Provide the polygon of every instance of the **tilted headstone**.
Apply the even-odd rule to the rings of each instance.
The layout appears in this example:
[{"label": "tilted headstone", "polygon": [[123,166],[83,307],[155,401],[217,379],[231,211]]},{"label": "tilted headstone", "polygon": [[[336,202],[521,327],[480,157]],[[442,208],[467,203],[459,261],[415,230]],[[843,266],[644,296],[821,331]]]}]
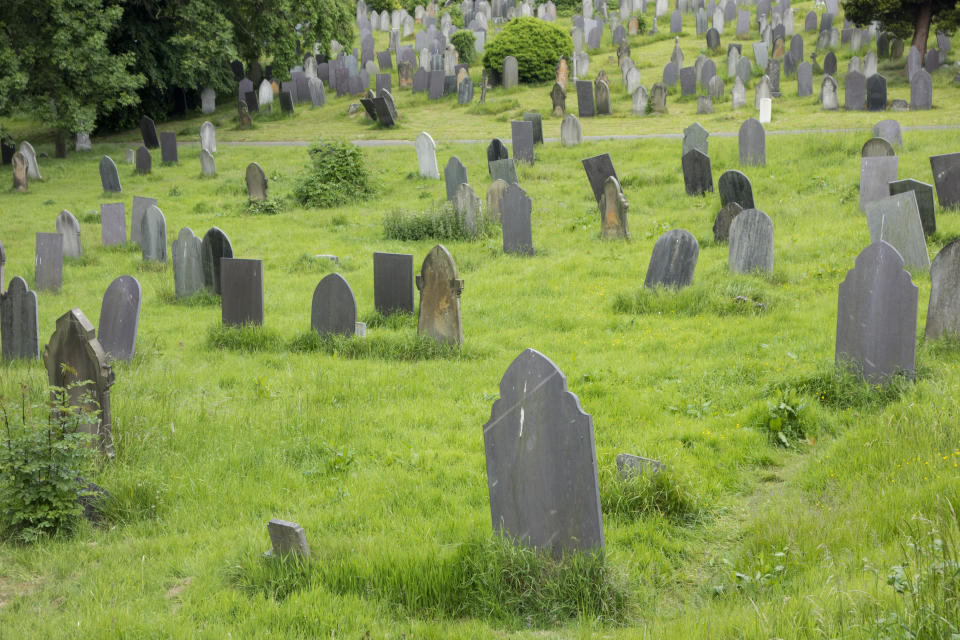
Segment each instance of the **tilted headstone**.
[{"label": "tilted headstone", "polygon": [[458,186],[463,183],[468,183],[467,170],[461,161],[455,156],[451,156],[445,168],[444,172],[447,200],[453,201]]},{"label": "tilted headstone", "polygon": [[939,204],[942,209],[956,208],[960,203],[960,152],[930,156],[930,162]]},{"label": "tilted headstone", "polygon": [[494,179],[487,191],[485,200],[486,208],[486,214],[492,221],[501,222],[501,205],[503,196],[507,188],[509,183],[501,179]]},{"label": "tilted headstone", "polygon": [[177,238],[172,244],[171,253],[171,259],[173,267],[175,288],[175,295],[179,298],[186,298],[204,289],[202,253],[202,240],[195,235],[191,228],[184,227],[179,232]]},{"label": "tilted headstone", "polygon": [[24,140],[20,145],[19,150],[25,159],[26,161],[27,177],[30,179],[42,180],[42,177],[39,171],[39,169],[36,152],[31,144]]},{"label": "tilted headstone", "polygon": [[222,324],[227,326],[262,325],[264,321],[263,265],[262,260],[230,258],[223,257],[221,261],[221,312]]},{"label": "tilted headstone", "polygon": [[738,170],[728,170],[722,174],[718,181],[718,189],[721,201],[721,206],[725,206],[732,202],[736,202],[744,209],[754,209],[755,205],[751,182],[747,176]]},{"label": "tilted headstone", "polygon": [[532,200],[518,184],[508,184],[503,193],[500,203],[501,220],[504,252],[531,256],[534,252],[532,241],[532,224],[531,220],[532,208]]},{"label": "tilted headstone", "polygon": [[202,283],[204,287],[211,293],[218,295],[222,294],[221,258],[234,258],[232,245],[227,235],[217,227],[211,227],[206,233],[201,243]]},{"label": "tilted headstone", "polygon": [[380,313],[386,315],[397,312],[414,313],[414,291],[413,254],[403,254],[374,252],[373,257],[374,296],[375,309]]},{"label": "tilted headstone", "polygon": [[519,162],[524,162],[530,165],[534,165],[534,130],[533,123],[528,121],[511,121],[512,138],[514,159]]},{"label": "tilted headstone", "polygon": [[731,223],[729,231],[729,243],[728,262],[730,270],[738,273],[747,274],[758,270],[769,273],[773,271],[774,243],[774,228],[771,219],[763,212],[757,209],[746,209],[736,216]]},{"label": "tilted headstone", "polygon": [[102,187],[105,192],[121,192],[122,190],[117,167],[113,160],[107,156],[103,156],[100,161],[99,166],[99,171]]},{"label": "tilted headstone", "polygon": [[464,285],[463,280],[459,279],[456,266],[451,255],[443,245],[436,245],[428,253],[416,278],[416,286],[420,293],[418,325],[418,334],[428,336],[438,342],[460,345],[463,343],[463,336],[460,309],[460,298]]},{"label": "tilted headstone", "polygon": [[437,163],[436,152],[436,146],[431,136],[426,132],[421,132],[418,136],[415,142],[415,147],[417,155],[419,171],[420,176],[431,179],[439,179],[440,177]]},{"label": "tilted headstone", "polygon": [[660,236],[655,244],[650,260],[645,278],[644,287],[651,288],[659,286],[677,288],[688,287],[692,282],[699,254],[699,246],[697,240],[689,231],[682,229],[674,229]]},{"label": "tilted headstone", "polygon": [[721,208],[715,219],[713,227],[714,241],[719,244],[728,241],[730,226],[737,215],[742,212],[743,208],[736,202],[729,202]]},{"label": "tilted headstone", "polygon": [[936,221],[933,186],[913,179],[906,179],[889,182],[889,192],[891,196],[912,191],[916,197],[919,213],[924,235],[932,235],[936,230]]},{"label": "tilted headstone", "polygon": [[579,120],[575,115],[567,113],[564,117],[561,123],[561,138],[562,146],[575,146],[582,143],[582,132]]},{"label": "tilted headstone", "polygon": [[267,201],[267,196],[268,180],[262,167],[256,162],[251,162],[246,169],[245,176],[248,194],[249,199],[253,201]]},{"label": "tilted headstone", "polygon": [[891,145],[902,146],[902,137],[900,125],[896,120],[888,119],[880,122],[874,126],[873,131],[874,136],[886,139]]},{"label": "tilted headstone", "polygon": [[756,119],[750,118],[741,125],[739,132],[739,160],[741,165],[754,166],[765,166],[765,132],[761,123]]},{"label": "tilted headstone", "polygon": [[152,206],[146,211],[141,222],[141,236],[140,243],[143,261],[151,261],[166,262],[167,258],[166,246],[166,224],[164,215],[157,206]]},{"label": "tilted headstone", "polygon": [[850,368],[872,385],[888,383],[895,374],[902,373],[912,377],[915,369],[915,353],[918,295],[918,288],[912,283],[910,274],[905,270],[902,257],[889,243],[874,242],[859,254],[854,267],[839,286],[835,359],[838,365]]},{"label": "tilted headstone", "polygon": [[896,156],[882,156],[878,157],[861,157],[859,207],[863,211],[867,203],[887,197],[889,193],[888,183],[897,180],[898,160]]},{"label": "tilted headstone", "polygon": [[596,200],[599,204],[602,195],[605,182],[610,176],[617,178],[616,172],[613,166],[611,157],[606,153],[581,160]]},{"label": "tilted headstone", "polygon": [[704,154],[708,154],[708,144],[709,132],[697,122],[695,122],[683,130],[682,151],[682,156],[694,148]]},{"label": "tilted headstone", "polygon": [[295,523],[278,519],[273,519],[268,522],[268,532],[270,537],[272,548],[266,555],[274,557],[294,556],[304,558],[310,557],[310,549],[305,537],[305,533],[302,527]]},{"label": "tilted headstone", "polygon": [[39,359],[39,334],[37,293],[29,289],[25,280],[16,275],[10,282],[8,289],[0,294],[0,354],[4,360],[21,359]]},{"label": "tilted headstone", "polygon": [[311,329],[321,335],[337,334],[349,336],[357,334],[357,306],[353,292],[346,280],[338,273],[330,273],[319,282],[313,294],[311,309]]},{"label": "tilted headstone", "polygon": [[142,116],[139,124],[143,141],[143,145],[149,149],[154,149],[160,147],[160,141],[158,137],[156,126],[153,120],[148,115]]},{"label": "tilted headstone", "polygon": [[618,180],[615,176],[609,176],[603,183],[602,192],[599,204],[601,216],[601,238],[630,238],[627,215],[629,207]]},{"label": "tilted headstone", "polygon": [[535,350],[526,349],[510,364],[499,384],[500,397],[493,405],[490,419],[483,427],[486,464],[493,528],[525,545],[551,550],[556,554],[576,550],[586,551],[603,549],[604,541],[592,417],[582,411],[578,398],[567,390],[566,378],[553,362]]},{"label": "tilted headstone", "polygon": [[687,195],[701,195],[706,192],[713,192],[713,186],[711,165],[709,156],[696,149],[692,149],[682,156],[682,167],[685,187]]},{"label": "tilted headstone", "polygon": [[916,199],[913,191],[907,191],[902,193],[877,200],[866,205],[866,217],[872,243],[885,241],[898,250],[907,268],[929,269],[930,262]]},{"label": "tilted headstone", "polygon": [[138,281],[131,276],[125,275],[117,278],[109,285],[103,298],[99,322],[98,339],[105,353],[112,359],[128,361],[134,358],[141,303],[141,287]]},{"label": "tilted headstone", "polygon": [[39,291],[44,290],[59,291],[62,285],[63,243],[62,235],[58,233],[36,233],[35,260],[35,269],[34,288]]},{"label": "tilted headstone", "polygon": [[149,150],[146,146],[142,145],[136,150],[136,173],[139,175],[147,175],[151,173],[152,167],[152,157]]},{"label": "tilted headstone", "polygon": [[960,238],[955,238],[940,251],[931,264],[930,271],[931,288],[924,337],[929,340],[934,340],[947,335],[956,341],[960,336]]},{"label": "tilted headstone", "polygon": [[153,198],[148,198],[134,195],[132,207],[130,241],[139,245],[141,242],[141,236],[142,222],[147,210],[151,207],[157,205],[158,201]]},{"label": "tilted headstone", "polygon": [[883,138],[875,137],[867,141],[861,148],[861,157],[872,157],[895,156],[896,154],[890,142]]}]

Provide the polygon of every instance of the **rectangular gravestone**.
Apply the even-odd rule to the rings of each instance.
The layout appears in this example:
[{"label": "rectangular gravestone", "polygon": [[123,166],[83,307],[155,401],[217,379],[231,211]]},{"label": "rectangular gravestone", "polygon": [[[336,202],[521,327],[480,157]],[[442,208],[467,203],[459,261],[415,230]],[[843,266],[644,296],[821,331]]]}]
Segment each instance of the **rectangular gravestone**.
[{"label": "rectangular gravestone", "polygon": [[35,276],[34,288],[39,291],[44,290],[59,291],[62,284],[63,258],[63,242],[62,235],[58,233],[36,233]]},{"label": "rectangular gravestone", "polygon": [[939,203],[942,209],[954,208],[960,205],[960,152],[930,156],[930,162]]},{"label": "rectangular gravestone", "polygon": [[230,258],[221,258],[221,291],[222,323],[229,326],[262,325],[264,320],[263,264],[261,260]]},{"label": "rectangular gravestone", "polygon": [[911,179],[889,182],[889,192],[891,196],[910,191],[914,192],[923,229],[925,235],[930,235],[936,231],[936,221],[934,197],[932,185]]},{"label": "rectangular gravestone", "polygon": [[429,72],[429,99],[433,100],[440,99],[444,94],[445,83],[443,69],[438,70],[433,70]]},{"label": "rectangular gravestone", "polygon": [[930,262],[916,199],[914,191],[908,191],[877,200],[866,205],[866,216],[872,242],[885,241],[898,250],[907,268],[929,269]]},{"label": "rectangular gravestone", "polygon": [[141,232],[142,220],[146,213],[152,206],[156,206],[158,201],[153,198],[148,198],[137,196],[133,196],[131,223],[130,242],[139,244],[141,240]]},{"label": "rectangular gravestone", "polygon": [[514,159],[520,162],[524,162],[530,165],[534,165],[534,150],[533,123],[528,121],[511,121],[513,151]]},{"label": "rectangular gravestone", "polygon": [[595,116],[594,103],[593,82],[582,80],[577,80],[576,86],[578,105],[578,113],[580,118]]},{"label": "rectangular gravestone", "polygon": [[414,313],[414,297],[413,254],[404,254],[373,252],[374,294],[375,310],[384,315],[399,312]]},{"label": "rectangular gravestone", "polygon": [[860,193],[859,202],[860,209],[864,210],[867,203],[888,197],[889,193],[889,183],[897,180],[898,160],[896,156],[861,157]]},{"label": "rectangular gravestone", "polygon": [[176,133],[172,132],[160,132],[159,136],[160,140],[161,154],[161,160],[165,163],[178,163],[178,154]]},{"label": "rectangular gravestone", "polygon": [[268,532],[271,540],[272,550],[266,554],[270,557],[282,557],[290,555],[306,558],[310,557],[310,551],[303,528],[295,523],[278,519],[273,519],[268,522]]},{"label": "rectangular gravestone", "polygon": [[125,203],[107,203],[100,206],[101,235],[103,246],[121,245],[126,243]]},{"label": "rectangular gravestone", "polygon": [[491,180],[501,179],[508,184],[518,184],[519,182],[516,170],[514,159],[507,158],[488,162],[490,172]]}]

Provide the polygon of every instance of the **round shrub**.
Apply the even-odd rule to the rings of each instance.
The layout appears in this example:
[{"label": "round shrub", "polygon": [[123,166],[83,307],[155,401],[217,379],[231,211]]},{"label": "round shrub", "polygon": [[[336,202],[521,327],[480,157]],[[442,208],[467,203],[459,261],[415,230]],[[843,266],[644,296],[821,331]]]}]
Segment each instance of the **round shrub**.
[{"label": "round shrub", "polygon": [[403,3],[398,0],[367,0],[366,4],[369,11],[377,11],[379,14],[386,10],[391,12],[397,9],[403,8]]},{"label": "round shrub", "polygon": [[510,21],[491,42],[487,43],[483,63],[484,67],[497,74],[502,73],[504,58],[512,54],[518,61],[518,74],[520,82],[544,82],[554,79],[556,66],[562,56],[572,56],[573,46],[571,37],[559,28],[551,24],[532,17],[521,17]]},{"label": "round shrub", "polygon": [[451,37],[451,43],[456,49],[458,53],[458,59],[460,63],[469,64],[476,58],[475,43],[475,36],[472,31],[466,30],[461,30],[454,33]]},{"label": "round shrub", "polygon": [[299,204],[305,207],[326,208],[367,199],[373,192],[361,150],[352,143],[334,140],[322,140],[311,145],[308,150],[311,161],[306,173],[300,177],[294,189],[294,197]]}]

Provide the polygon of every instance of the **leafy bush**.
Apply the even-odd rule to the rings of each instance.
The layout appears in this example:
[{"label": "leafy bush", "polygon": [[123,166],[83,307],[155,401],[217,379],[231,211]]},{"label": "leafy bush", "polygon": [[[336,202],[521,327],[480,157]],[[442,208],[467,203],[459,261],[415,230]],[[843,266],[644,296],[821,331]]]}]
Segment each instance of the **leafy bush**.
[{"label": "leafy bush", "polygon": [[82,499],[93,494],[83,479],[92,469],[94,449],[90,445],[91,435],[82,429],[97,422],[97,415],[82,407],[93,401],[87,393],[81,395],[79,406],[71,406],[70,393],[76,389],[82,389],[86,383],[78,382],[66,388],[52,387],[51,399],[45,403],[31,404],[25,387],[19,405],[9,405],[0,399],[0,417],[4,431],[0,436],[0,533],[5,538],[30,543],[48,535],[70,530],[80,519],[84,511]]},{"label": "leafy bush", "polygon": [[412,241],[427,239],[438,240],[463,240],[486,237],[494,225],[486,216],[481,216],[477,221],[477,233],[471,233],[450,202],[441,202],[422,212],[412,212],[396,210],[385,216],[383,222],[385,239]]},{"label": "leafy bush", "polygon": [[814,417],[804,398],[793,392],[783,392],[776,401],[770,404],[763,410],[756,411],[752,421],[755,426],[767,434],[771,441],[775,444],[789,448],[794,443],[801,442],[809,436],[814,422]]},{"label": "leafy bush", "polygon": [[373,192],[361,150],[349,142],[333,140],[322,140],[312,144],[308,150],[311,161],[311,165],[305,174],[301,175],[294,189],[294,197],[299,204],[306,207],[327,208],[366,199],[371,196]]},{"label": "leafy bush", "polygon": [[[398,0],[369,0],[365,3],[369,11],[377,11],[379,14],[386,10],[390,12],[397,9],[403,8],[404,4]],[[413,13],[413,7],[409,7],[408,9],[411,14]]]},{"label": "leafy bush", "polygon": [[573,46],[571,36],[552,24],[530,17],[521,17],[510,21],[486,46],[483,62],[484,67],[498,74],[502,72],[503,60],[511,54],[518,60],[518,74],[520,82],[544,82],[555,78],[555,70],[560,58],[572,56]]},{"label": "leafy bush", "polygon": [[466,30],[462,30],[454,33],[451,37],[451,43],[456,49],[458,53],[458,58],[460,63],[469,64],[476,58],[475,41],[475,37],[472,31]]},{"label": "leafy bush", "polygon": [[246,211],[252,215],[276,215],[282,212],[284,208],[282,200],[269,196],[267,200],[249,200],[246,207]]}]

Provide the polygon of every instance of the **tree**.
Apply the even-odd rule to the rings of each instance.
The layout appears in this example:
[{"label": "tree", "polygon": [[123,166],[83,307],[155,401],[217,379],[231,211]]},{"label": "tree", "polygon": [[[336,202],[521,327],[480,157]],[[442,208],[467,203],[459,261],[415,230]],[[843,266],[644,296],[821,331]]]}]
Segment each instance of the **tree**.
[{"label": "tree", "polygon": [[863,27],[874,21],[878,22],[883,29],[901,38],[912,37],[912,43],[924,56],[931,27],[951,32],[955,30],[960,19],[960,3],[955,0],[844,0],[843,9],[846,17],[859,27]]},{"label": "tree", "polygon": [[136,90],[143,85],[144,77],[130,71],[134,61],[134,53],[111,54],[107,41],[121,19],[123,9],[107,0],[3,0],[0,4],[0,115],[22,112],[56,129],[58,151],[62,151],[70,134],[92,132],[105,112],[118,108],[135,104],[137,100]]}]

